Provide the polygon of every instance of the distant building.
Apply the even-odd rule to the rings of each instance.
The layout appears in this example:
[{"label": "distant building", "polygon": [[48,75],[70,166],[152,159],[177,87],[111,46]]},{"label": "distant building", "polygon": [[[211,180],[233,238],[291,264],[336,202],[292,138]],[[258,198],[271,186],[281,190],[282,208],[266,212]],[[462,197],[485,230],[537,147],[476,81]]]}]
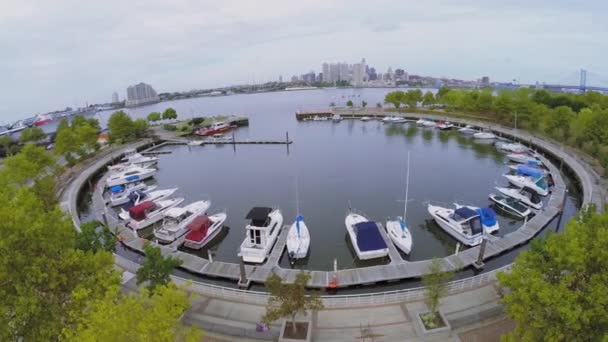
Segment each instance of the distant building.
[{"label": "distant building", "polygon": [[147,104],[153,103],[160,102],[160,98],[156,92],[151,86],[143,82],[132,86],[127,87],[127,99],[125,103],[125,107],[134,107]]},{"label": "distant building", "polygon": [[298,82],[298,77],[295,75],[294,74],[291,78],[291,82]]},{"label": "distant building", "polygon": [[278,81],[279,83],[283,83],[283,79],[282,75],[280,75]]},{"label": "distant building", "polygon": [[484,88],[485,87],[490,85],[490,80],[488,76],[485,76],[481,78],[481,84]]},{"label": "distant building", "polygon": [[301,78],[303,81],[310,84],[315,82],[316,80],[316,75],[314,71],[309,71],[311,72],[302,75]]},{"label": "distant building", "polygon": [[118,96],[117,92],[113,92],[112,97],[112,103],[118,103],[119,101],[119,94]]},{"label": "distant building", "polygon": [[368,71],[368,80],[373,81],[377,80],[378,76],[377,77],[376,71],[374,67],[370,67]]},{"label": "distant building", "polygon": [[352,66],[352,85],[356,87],[362,87],[367,80],[367,76],[365,72],[366,68],[366,65],[364,57],[361,62],[357,63]]},{"label": "distant building", "polygon": [[319,73],[316,78],[316,82],[319,83],[323,82],[323,73]]},{"label": "distant building", "polygon": [[333,81],[331,80],[330,71],[330,65],[327,63],[323,63],[322,66],[322,81],[328,83],[332,83]]}]

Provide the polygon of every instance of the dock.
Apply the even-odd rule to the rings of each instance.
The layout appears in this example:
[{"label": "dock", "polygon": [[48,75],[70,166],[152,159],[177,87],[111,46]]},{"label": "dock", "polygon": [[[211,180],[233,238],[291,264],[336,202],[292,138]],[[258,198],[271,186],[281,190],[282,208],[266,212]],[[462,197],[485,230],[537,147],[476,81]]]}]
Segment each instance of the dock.
[{"label": "dock", "polygon": [[267,260],[266,264],[273,266],[278,266],[281,257],[286,247],[286,243],[288,232],[290,227],[288,225],[284,225],[278,235],[274,246]]},{"label": "dock", "polygon": [[389,252],[390,264],[396,264],[404,261],[396,247],[388,235],[386,230],[382,224],[383,223],[377,222],[376,223],[377,227],[379,231],[379,232],[388,248]]}]

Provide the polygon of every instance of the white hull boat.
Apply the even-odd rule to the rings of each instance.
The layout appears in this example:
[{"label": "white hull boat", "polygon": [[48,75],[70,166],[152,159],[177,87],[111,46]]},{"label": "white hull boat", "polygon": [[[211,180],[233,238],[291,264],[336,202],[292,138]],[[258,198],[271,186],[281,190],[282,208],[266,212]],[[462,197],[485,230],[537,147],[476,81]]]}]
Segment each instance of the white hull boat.
[{"label": "white hull boat", "polygon": [[539,210],[543,208],[543,203],[540,197],[534,190],[527,188],[520,189],[501,187],[495,187],[500,193],[511,198],[518,200],[524,204],[534,209]]},{"label": "white hull boat", "polygon": [[507,153],[525,153],[529,151],[529,149],[525,146],[518,143],[499,142],[495,142],[495,147],[500,150]]},{"label": "white hull boat", "polygon": [[367,116],[364,116],[359,119],[362,121],[369,121],[371,118]]},{"label": "white hull boat", "polygon": [[404,212],[402,217],[397,217],[396,220],[388,220],[386,223],[387,234],[395,246],[404,253],[408,255],[411,251],[412,245],[412,236],[410,231],[407,227],[406,219],[409,188],[410,160],[410,154],[408,150],[407,164],[406,183],[404,205]]},{"label": "white hull boat", "polygon": [[338,122],[342,121],[343,118],[338,114],[334,114],[332,117],[332,121],[337,123]]},{"label": "white hull boat", "polygon": [[474,133],[473,136],[476,139],[495,139],[496,137],[493,133],[489,132],[477,132],[479,133]]},{"label": "white hull boat", "polygon": [[169,209],[178,205],[185,200],[182,198],[174,198],[172,199],[165,199],[152,202],[153,201],[144,202],[134,207],[129,210],[130,220],[127,226],[135,230],[143,229],[163,219],[165,212]]},{"label": "white hull boat", "polygon": [[117,172],[110,175],[106,181],[106,185],[109,187],[142,181],[146,179],[154,176],[157,171],[156,169],[144,168],[139,167],[135,166],[131,166],[122,171]]},{"label": "white hull boat", "polygon": [[203,143],[203,141],[201,140],[192,140],[188,142],[188,146],[201,146]]},{"label": "white hull boat", "polygon": [[[140,191],[146,194],[158,188],[155,185],[149,186],[144,183],[132,183],[125,186],[123,185],[115,187],[110,188],[111,194],[109,200],[110,206],[118,206],[126,204],[130,200],[129,196],[135,191]],[[121,191],[116,189],[121,188]]]},{"label": "white hull boat", "polygon": [[133,207],[138,205],[146,201],[156,201],[165,199],[174,194],[178,189],[173,187],[172,189],[160,190],[156,190],[148,192],[144,192],[136,191],[131,193],[127,202],[123,206],[120,210],[118,214],[119,218],[125,221],[129,220],[130,218],[128,210]]},{"label": "white hull boat", "polygon": [[125,151],[124,158],[123,156],[122,162],[127,164],[134,165],[142,167],[149,167],[155,165],[158,161],[158,157],[145,156],[139,153],[134,149],[130,149]]},{"label": "white hull boat", "polygon": [[429,204],[427,208],[428,211],[435,221],[441,228],[455,239],[468,246],[475,246],[481,244],[483,233],[483,227],[479,215],[474,211],[468,208],[450,209]]},{"label": "white hull boat", "polygon": [[466,207],[476,212],[480,217],[481,223],[483,227],[485,232],[491,234],[498,231],[500,227],[498,221],[497,221],[495,212],[490,208],[482,208],[454,203],[457,210],[462,207]]},{"label": "white hull boat", "polygon": [[294,259],[300,259],[305,258],[308,254],[310,243],[310,236],[309,231],[304,221],[304,218],[300,215],[298,215],[294,223],[290,227],[288,232],[286,245],[288,253],[289,258]]},{"label": "white hull boat", "polygon": [[507,175],[503,175],[511,184],[519,188],[523,188],[525,187],[529,188],[533,190],[537,193],[542,196],[547,196],[549,193],[547,185],[544,177],[537,178],[533,178],[528,176],[518,175],[511,175],[505,174]]},{"label": "white hull boat", "polygon": [[458,129],[459,133],[466,135],[472,135],[476,133],[479,133],[479,131],[473,128],[474,127],[470,125],[466,125],[465,127]]},{"label": "white hull boat", "polygon": [[427,127],[433,127],[437,124],[433,121],[425,120],[422,124],[422,126]]},{"label": "white hull boat", "polygon": [[215,238],[223,228],[223,225],[227,217],[227,213],[219,213],[209,216],[200,216],[194,219],[187,227],[189,231],[185,237],[184,246],[188,248],[197,250],[202,248]]},{"label": "white hull boat", "polygon": [[511,154],[507,154],[507,158],[512,161],[518,163],[525,164],[533,166],[541,166],[542,162],[533,156],[529,155],[525,153],[509,153]]},{"label": "white hull boat", "polygon": [[496,206],[509,213],[518,217],[523,218],[528,217],[531,213],[529,208],[517,199],[511,197],[498,195],[492,193],[488,196],[490,200],[495,203]]},{"label": "white hull boat", "polygon": [[249,213],[246,218],[251,220],[250,224],[246,226],[246,236],[240,247],[238,255],[242,258],[244,262],[255,263],[263,263],[269,254],[278,236],[283,224],[283,217],[280,210],[263,207],[255,207]]},{"label": "white hull boat", "polygon": [[378,225],[374,222],[369,220],[362,215],[351,212],[345,217],[345,225],[353,247],[357,256],[361,260],[366,260],[384,257],[388,256],[389,250],[380,234]]},{"label": "white hull boat", "polygon": [[154,235],[157,240],[162,243],[171,243],[185,235],[188,231],[187,226],[198,216],[205,214],[211,205],[210,201],[197,201],[183,207],[174,207],[167,210],[164,214],[162,225],[154,231]]}]

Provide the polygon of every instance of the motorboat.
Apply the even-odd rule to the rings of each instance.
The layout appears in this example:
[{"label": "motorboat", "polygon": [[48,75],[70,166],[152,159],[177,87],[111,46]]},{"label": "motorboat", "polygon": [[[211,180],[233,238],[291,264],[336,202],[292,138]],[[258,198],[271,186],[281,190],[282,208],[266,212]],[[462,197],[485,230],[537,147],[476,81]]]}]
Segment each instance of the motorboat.
[{"label": "motorboat", "polygon": [[320,116],[316,115],[317,116],[314,116],[312,120],[315,121],[325,121],[329,120],[329,117],[324,116]]},{"label": "motorboat", "polygon": [[111,206],[117,206],[125,204],[129,201],[129,195],[135,191],[140,191],[144,193],[148,193],[156,189],[158,187],[155,185],[151,185],[149,186],[142,182],[137,183],[133,183],[122,185],[114,186],[109,189],[110,193],[110,196],[108,201]]},{"label": "motorboat", "polygon": [[40,114],[42,115],[37,115],[33,124],[33,125],[38,126],[38,127],[43,126],[53,121],[53,119],[50,115],[44,114]]},{"label": "motorboat", "polygon": [[518,143],[504,142],[495,142],[495,144],[494,144],[496,148],[507,153],[525,153],[529,151],[529,148],[523,145]]},{"label": "motorboat", "polygon": [[203,141],[201,140],[192,140],[188,142],[188,146],[201,146],[203,143]]},{"label": "motorboat", "polygon": [[486,208],[481,208],[473,206],[467,205],[461,205],[457,203],[453,203],[457,209],[464,207],[474,210],[480,217],[481,223],[483,227],[485,232],[490,234],[498,231],[500,227],[496,217],[496,214],[493,209],[488,207]]},{"label": "motorboat", "polygon": [[364,116],[359,119],[362,121],[368,121],[372,119],[368,116]]},{"label": "motorboat", "polygon": [[427,120],[425,120],[421,118],[417,120],[416,123],[419,126],[423,126],[426,121]]},{"label": "motorboat", "polygon": [[458,128],[458,132],[464,135],[472,135],[476,133],[479,133],[479,131],[474,128],[474,127],[470,125],[466,125],[466,126],[459,129]]},{"label": "motorboat", "polygon": [[188,248],[197,250],[202,248],[215,238],[222,229],[225,221],[227,217],[227,213],[219,213],[209,216],[203,215],[197,217],[190,223],[186,227],[188,231],[185,237],[184,246]]},{"label": "motorboat", "polygon": [[543,203],[541,197],[533,189],[526,187],[520,189],[518,188],[496,187],[494,188],[504,195],[515,199],[534,209],[538,210],[542,209]]},{"label": "motorboat", "polygon": [[455,127],[454,125],[449,122],[439,121],[438,121],[435,126],[437,128],[441,130],[449,130]]},{"label": "motorboat", "polygon": [[335,122],[339,122],[343,120],[343,118],[338,114],[334,114],[332,117],[332,121]]},{"label": "motorboat", "polygon": [[547,196],[549,192],[548,187],[546,180],[544,176],[536,177],[527,176],[523,175],[512,175],[506,174],[502,176],[504,176],[510,183],[516,187],[521,188],[527,187],[533,190],[537,193],[542,196]]},{"label": "motorboat", "polygon": [[171,188],[173,189],[160,190],[156,190],[148,192],[145,192],[137,190],[132,192],[128,195],[128,201],[122,205],[118,214],[119,218],[126,221],[130,218],[128,211],[133,207],[138,205],[146,201],[155,201],[165,199],[174,194],[177,190],[177,188]]},{"label": "motorboat", "polygon": [[390,123],[406,123],[412,121],[412,120],[407,119],[403,117],[394,117],[393,121]]},{"label": "motorboat", "polygon": [[478,132],[473,134],[473,137],[476,139],[495,139],[496,137],[497,136],[493,133],[489,131],[485,131],[481,132]]},{"label": "motorboat", "polygon": [[295,221],[290,227],[288,232],[286,244],[288,255],[290,259],[301,259],[306,257],[308,253],[310,244],[310,236],[309,231],[305,223],[302,215],[297,215]]},{"label": "motorboat", "polygon": [[427,210],[440,227],[455,239],[468,246],[474,246],[478,245],[482,242],[483,234],[483,228],[480,216],[476,211],[467,207],[463,207],[456,209],[443,208],[443,207],[428,204]]},{"label": "motorboat", "polygon": [[531,213],[530,209],[520,201],[516,199],[511,197],[498,195],[493,193],[489,194],[489,199],[494,202],[497,207],[511,214],[521,218],[524,218],[530,215]]},{"label": "motorboat", "polygon": [[387,234],[395,246],[407,255],[411,252],[412,244],[412,236],[410,231],[407,227],[406,219],[409,187],[409,179],[410,153],[408,152],[406,183],[404,206],[404,211],[403,216],[399,216],[394,220],[387,220],[386,225]]},{"label": "motorboat", "polygon": [[129,165],[133,165],[148,168],[157,164],[158,160],[158,157],[150,156],[145,156],[138,152],[134,149],[127,149],[124,154],[123,158],[120,162]]},{"label": "motorboat", "polygon": [[202,136],[212,136],[219,133],[223,133],[231,129],[232,127],[229,123],[221,121],[219,121],[214,123],[209,126],[198,129],[194,134]]},{"label": "motorboat", "polygon": [[162,243],[171,243],[189,232],[187,227],[197,216],[204,215],[211,205],[210,201],[204,200],[195,202],[183,207],[173,207],[167,210],[164,214],[162,225],[154,231],[154,235],[157,240]]},{"label": "motorboat", "polygon": [[427,127],[433,127],[437,124],[434,121],[426,120],[422,123],[422,126]]},{"label": "motorboat", "polygon": [[246,226],[246,236],[242,243],[238,254],[245,262],[254,263],[263,263],[269,254],[271,249],[275,242],[282,227],[283,221],[283,217],[279,209],[274,209],[266,207],[253,207],[245,218],[252,221]]},{"label": "motorboat", "polygon": [[139,230],[147,227],[163,219],[165,212],[171,208],[181,204],[184,200],[184,198],[173,198],[171,199],[165,199],[153,201],[146,201],[135,206],[129,209],[129,221],[127,226],[135,230]]},{"label": "motorboat", "polygon": [[510,164],[512,165],[508,165],[509,169],[515,174],[536,177],[544,176],[548,174],[548,171],[545,170],[531,165],[523,164]]},{"label": "motorboat", "polygon": [[353,247],[357,256],[361,260],[366,260],[384,257],[388,256],[389,250],[381,234],[379,225],[376,222],[370,221],[364,216],[351,210],[347,215],[345,219],[345,225]]},{"label": "motorboat", "polygon": [[507,154],[507,158],[512,161],[518,163],[536,166],[541,166],[542,164],[543,163],[534,156],[527,153],[509,153],[511,154]]},{"label": "motorboat", "polygon": [[156,169],[148,168],[144,168],[137,166],[133,165],[110,174],[106,181],[106,185],[109,187],[142,181],[155,175],[157,171]]}]

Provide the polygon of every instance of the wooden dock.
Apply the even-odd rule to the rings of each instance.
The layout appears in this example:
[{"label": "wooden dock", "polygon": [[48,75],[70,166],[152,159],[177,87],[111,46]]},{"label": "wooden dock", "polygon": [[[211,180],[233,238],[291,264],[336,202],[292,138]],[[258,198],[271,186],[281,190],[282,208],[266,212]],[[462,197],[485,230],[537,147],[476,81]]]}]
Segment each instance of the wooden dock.
[{"label": "wooden dock", "polygon": [[389,237],[387,232],[384,227],[380,222],[376,222],[376,224],[381,235],[388,248],[389,252],[390,264],[396,264],[404,261],[396,247]]},{"label": "wooden dock", "polygon": [[281,228],[281,230],[277,238],[274,246],[270,254],[266,263],[271,266],[278,266],[281,257],[286,247],[286,243],[288,232],[290,227],[286,225]]}]

